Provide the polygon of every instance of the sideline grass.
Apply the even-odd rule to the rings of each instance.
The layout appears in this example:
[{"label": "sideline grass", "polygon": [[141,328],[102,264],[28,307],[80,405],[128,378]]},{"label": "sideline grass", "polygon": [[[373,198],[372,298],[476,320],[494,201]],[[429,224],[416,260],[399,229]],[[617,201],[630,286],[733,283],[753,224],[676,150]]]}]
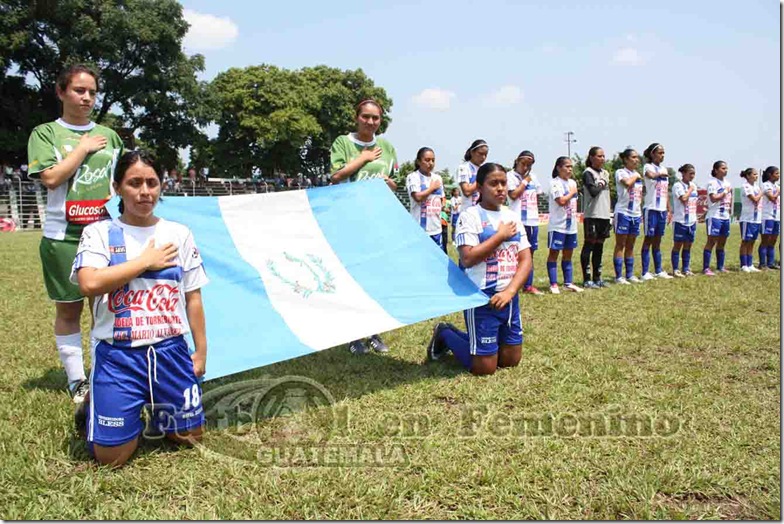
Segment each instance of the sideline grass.
[{"label": "sideline grass", "polygon": [[[370,519],[461,518],[494,519],[614,519],[689,518],[780,519],[780,273],[773,272],[661,281],[584,293],[523,298],[524,356],[521,366],[483,378],[470,377],[451,362],[423,365],[424,348],[436,319],[393,332],[384,337],[394,350],[387,356],[350,357],[345,348],[337,348],[208,384],[204,394],[218,386],[256,377],[305,376],[323,385],[336,400],[339,413],[348,413],[341,431],[329,435],[320,409],[266,421],[256,435],[265,445],[340,446],[402,451],[406,464],[386,467],[269,467],[257,461],[230,460],[153,443],[144,445],[127,467],[116,472],[93,464],[73,436],[70,404],[51,335],[52,306],[45,298],[37,253],[38,233],[0,234],[0,360],[0,451],[0,517],[4,519]],[[654,436],[601,436],[597,427],[633,415],[654,422]],[[231,454],[236,441],[227,432],[209,432],[205,446]],[[550,436],[531,436],[524,421],[551,416],[557,421]],[[738,230],[734,227],[727,253],[730,269],[737,269]],[[575,419],[598,422],[595,428],[568,437]],[[536,254],[537,280],[544,279],[544,249]],[[695,242],[694,265],[699,266],[703,235]],[[612,273],[610,239],[605,254],[605,273]],[[462,327],[460,314],[446,318]],[[664,259],[668,268],[669,245],[665,239]]]}]

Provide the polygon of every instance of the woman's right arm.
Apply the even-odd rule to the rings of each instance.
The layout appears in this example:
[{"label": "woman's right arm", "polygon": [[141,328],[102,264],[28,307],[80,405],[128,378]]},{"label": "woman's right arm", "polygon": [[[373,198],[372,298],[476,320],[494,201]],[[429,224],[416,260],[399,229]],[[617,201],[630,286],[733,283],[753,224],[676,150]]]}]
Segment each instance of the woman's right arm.
[{"label": "woman's right arm", "polygon": [[114,290],[126,284],[146,271],[151,270],[159,270],[177,265],[177,248],[173,243],[169,243],[159,248],[154,247],[154,239],[150,239],[149,243],[144,251],[138,258],[119,264],[101,268],[89,267],[83,267],[78,270],[77,276],[79,288],[83,295],[90,297],[99,296]]},{"label": "woman's right arm", "polygon": [[620,181],[626,188],[630,188],[641,178],[638,172],[633,172],[633,174],[625,178],[621,178]]},{"label": "woman's right arm", "polygon": [[381,157],[382,151],[380,147],[377,147],[373,149],[365,149],[354,159],[348,162],[341,168],[331,175],[331,179],[333,183],[338,183],[358,172],[364,165]]},{"label": "woman's right arm", "polygon": [[61,161],[55,165],[45,170],[40,173],[40,179],[42,184],[49,189],[54,189],[62,184],[70,178],[84,161],[87,155],[98,151],[104,148],[107,143],[106,137],[101,135],[93,135],[83,134],[78,145]]}]

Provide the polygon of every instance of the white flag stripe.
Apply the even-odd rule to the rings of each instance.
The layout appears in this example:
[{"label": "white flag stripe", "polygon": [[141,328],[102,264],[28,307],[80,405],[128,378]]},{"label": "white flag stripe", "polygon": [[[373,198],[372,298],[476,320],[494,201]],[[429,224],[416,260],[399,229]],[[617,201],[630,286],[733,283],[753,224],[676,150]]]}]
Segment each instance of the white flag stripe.
[{"label": "white flag stripe", "polygon": [[[218,198],[218,202],[224,222],[241,257],[259,273],[273,308],[281,315],[287,325],[302,343],[317,350],[403,326],[365,292],[343,265],[324,236],[312,211],[305,190],[266,195],[244,195]],[[288,260],[282,253],[286,253],[292,257]],[[264,326],[257,326],[262,333]]]}]

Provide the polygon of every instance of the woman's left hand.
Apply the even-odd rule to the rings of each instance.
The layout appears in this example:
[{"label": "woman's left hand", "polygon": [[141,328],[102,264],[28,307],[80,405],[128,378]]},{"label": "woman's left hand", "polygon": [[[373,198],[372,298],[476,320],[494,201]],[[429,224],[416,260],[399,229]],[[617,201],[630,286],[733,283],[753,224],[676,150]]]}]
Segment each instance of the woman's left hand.
[{"label": "woman's left hand", "polygon": [[205,374],[206,368],[206,355],[196,352],[191,355],[191,358],[193,363],[194,373],[197,378],[201,377]]},{"label": "woman's left hand", "polygon": [[490,300],[490,305],[494,308],[498,310],[502,309],[508,305],[511,301],[514,295],[510,295],[506,290],[501,292],[496,293]]}]

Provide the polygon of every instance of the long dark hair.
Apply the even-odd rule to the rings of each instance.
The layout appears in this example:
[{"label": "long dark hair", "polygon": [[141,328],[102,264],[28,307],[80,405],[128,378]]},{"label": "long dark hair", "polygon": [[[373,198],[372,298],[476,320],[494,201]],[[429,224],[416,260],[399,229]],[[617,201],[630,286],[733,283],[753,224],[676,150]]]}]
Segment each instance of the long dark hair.
[{"label": "long dark hair", "polygon": [[[156,159],[150,152],[143,150],[134,150],[124,153],[119,159],[113,176],[113,180],[118,187],[121,185],[127,170],[138,162],[140,162],[153,169],[160,182],[162,183],[162,176]],[[121,200],[119,206],[120,213],[124,213],[124,206]]]},{"label": "long dark hair", "polygon": [[484,183],[489,174],[499,171],[505,174],[506,172],[504,167],[500,164],[492,162],[486,162],[477,170],[476,179],[477,189],[480,193],[479,198],[477,202],[481,202],[481,187]]},{"label": "long dark hair", "polygon": [[466,151],[464,155],[464,161],[470,161],[472,151],[480,147],[485,146],[489,147],[485,140],[481,139],[478,139],[473,141],[471,145]]},{"label": "long dark hair", "polygon": [[559,176],[558,173],[558,169],[564,165],[566,161],[570,160],[569,157],[565,156],[562,156],[558,157],[555,163],[552,173],[552,178],[555,178]]},{"label": "long dark hair", "polygon": [[653,143],[648,146],[643,153],[644,158],[648,162],[652,162],[652,155],[654,151],[658,149],[664,147],[659,143]]},{"label": "long dark hair", "polygon": [[594,146],[589,149],[588,155],[586,159],[586,166],[591,168],[592,169],[597,169],[593,167],[592,160],[596,155],[602,148],[598,146]]},{"label": "long dark hair", "polygon": [[771,176],[777,171],[779,171],[779,168],[775,166],[768,166],[764,171],[762,176],[762,180],[763,182],[767,182],[769,181]]},{"label": "long dark hair", "polygon": [[715,178],[715,172],[722,164],[726,164],[727,163],[721,160],[719,160],[715,162],[714,161],[711,172],[711,176]]},{"label": "long dark hair", "polygon": [[740,177],[746,179],[748,182],[748,176],[750,176],[754,170],[754,169],[750,167],[745,169],[740,172]]},{"label": "long dark hair", "polygon": [[418,150],[414,163],[415,168],[419,171],[420,166],[420,162],[425,153],[429,151],[434,153],[433,154],[435,155],[434,151],[432,148],[428,147],[423,147]]}]

